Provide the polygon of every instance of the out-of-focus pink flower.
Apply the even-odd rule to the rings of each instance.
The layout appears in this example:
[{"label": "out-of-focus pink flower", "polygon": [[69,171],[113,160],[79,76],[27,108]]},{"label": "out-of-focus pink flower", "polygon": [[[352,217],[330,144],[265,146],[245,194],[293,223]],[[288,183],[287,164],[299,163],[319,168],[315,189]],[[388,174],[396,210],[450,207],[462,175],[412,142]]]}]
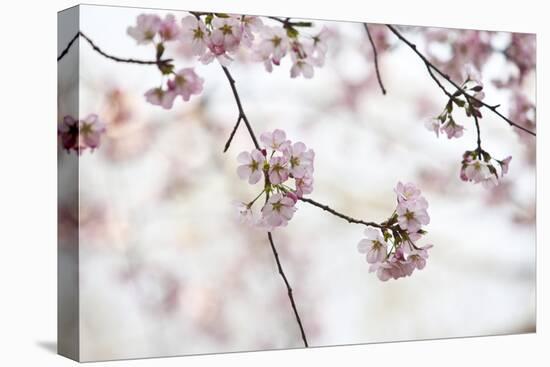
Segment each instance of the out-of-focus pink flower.
[{"label": "out-of-focus pink flower", "polygon": [[64,149],[68,151],[73,150],[78,151],[79,127],[79,121],[75,119],[71,116],[68,115],[63,118],[62,122],[58,126],[58,134],[61,139],[61,143]]},{"label": "out-of-focus pink flower", "polygon": [[283,152],[290,147],[290,141],[286,139],[286,133],[282,130],[276,129],[272,132],[265,132],[260,135],[260,140],[264,145],[265,148],[285,153]]},{"label": "out-of-focus pink flower", "polygon": [[319,33],[312,37],[309,43],[305,44],[308,46],[305,46],[306,52],[313,65],[320,67],[324,65],[325,58],[328,48],[328,41],[331,34],[329,29],[325,25]]},{"label": "out-of-focus pink flower", "polygon": [[288,222],[292,217],[296,210],[295,205],[295,201],[291,198],[287,196],[283,196],[281,193],[276,193],[271,196],[265,205],[262,210],[262,216],[266,223],[271,226],[275,227],[282,226],[286,226]]},{"label": "out-of-focus pink flower", "polygon": [[308,79],[312,78],[314,75],[314,70],[312,64],[311,66],[311,61],[306,58],[295,58],[292,66],[290,72],[291,78],[295,78],[301,75]]},{"label": "out-of-focus pink flower", "polygon": [[448,139],[461,137],[463,134],[464,128],[463,126],[458,124],[449,116],[449,117],[446,123],[441,126],[441,131],[447,134]]},{"label": "out-of-focus pink flower", "polygon": [[523,79],[530,71],[535,69],[536,65],[536,39],[534,34],[530,34],[512,33],[510,45],[508,47],[505,51],[506,57],[516,65],[519,71],[519,81],[521,82]]},{"label": "out-of-focus pink flower", "polygon": [[127,34],[136,40],[138,44],[145,44],[153,42],[155,35],[159,32],[161,25],[162,21],[160,17],[156,15],[152,14],[142,14],[137,17],[137,25],[132,27],[127,27]]},{"label": "out-of-focus pink flower", "polygon": [[167,14],[160,24],[158,33],[161,37],[162,41],[170,41],[174,40],[178,38],[180,34],[180,29],[176,21],[175,17],[171,14]]},{"label": "out-of-focus pink flower", "polygon": [[193,54],[199,56],[203,56],[207,48],[208,32],[205,25],[203,21],[191,15],[189,15],[182,19],[182,28],[180,38],[184,43],[190,43]]},{"label": "out-of-focus pink flower", "polygon": [[289,175],[288,164],[288,160],[285,156],[281,157],[277,156],[270,159],[269,164],[269,170],[268,172],[270,183],[276,185],[280,184],[284,182],[288,179]]},{"label": "out-of-focus pink flower", "polygon": [[247,179],[250,184],[255,184],[262,178],[263,174],[263,167],[265,162],[265,158],[261,151],[255,149],[250,153],[246,152],[241,152],[237,157],[238,162],[242,164],[237,168],[238,175],[242,180]]},{"label": "out-of-focus pink flower", "polygon": [[512,156],[508,156],[508,157],[504,159],[501,161],[499,161],[501,168],[502,171],[501,176],[503,176],[508,173],[510,161],[512,160]]},{"label": "out-of-focus pink flower", "polygon": [[433,131],[435,133],[436,137],[439,137],[440,129],[440,120],[435,118],[433,118],[425,122],[425,126],[429,131]]},{"label": "out-of-focus pink flower", "polygon": [[193,68],[184,68],[179,71],[175,74],[174,79],[168,80],[168,88],[172,91],[177,95],[181,95],[184,101],[188,101],[191,95],[197,95],[201,93],[203,89],[203,85],[204,79],[198,76],[195,72]]},{"label": "out-of-focus pink flower", "polygon": [[172,108],[175,99],[177,95],[173,90],[165,90],[159,87],[157,87],[148,90],[145,94],[146,101],[154,105],[158,105],[163,107],[164,109],[168,109]]},{"label": "out-of-focus pink flower", "polygon": [[257,219],[254,214],[249,205],[245,203],[237,201],[234,201],[233,204],[234,207],[237,212],[237,219],[241,224],[254,225],[256,224],[257,220]]},{"label": "out-of-focus pink flower", "polygon": [[358,251],[361,253],[365,253],[367,262],[371,264],[381,262],[385,259],[387,252],[387,245],[380,231],[376,229],[371,227],[367,227],[364,233],[366,238],[362,239],[358,244]]}]

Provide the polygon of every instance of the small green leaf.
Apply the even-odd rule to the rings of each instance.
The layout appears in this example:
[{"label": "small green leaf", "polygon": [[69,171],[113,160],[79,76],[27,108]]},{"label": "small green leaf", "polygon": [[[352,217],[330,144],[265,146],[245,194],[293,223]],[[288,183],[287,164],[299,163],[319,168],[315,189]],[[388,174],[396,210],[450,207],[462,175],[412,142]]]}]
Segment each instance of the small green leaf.
[{"label": "small green leaf", "polygon": [[210,25],[211,25],[211,23],[213,19],[213,14],[208,14],[205,19],[205,24]]},{"label": "small green leaf", "polygon": [[156,57],[158,61],[162,56],[164,54],[165,48],[163,44],[164,43],[158,43],[156,49]]},{"label": "small green leaf", "polygon": [[299,33],[296,29],[292,27],[288,27],[287,30],[287,34],[289,38],[297,38],[299,34]]}]

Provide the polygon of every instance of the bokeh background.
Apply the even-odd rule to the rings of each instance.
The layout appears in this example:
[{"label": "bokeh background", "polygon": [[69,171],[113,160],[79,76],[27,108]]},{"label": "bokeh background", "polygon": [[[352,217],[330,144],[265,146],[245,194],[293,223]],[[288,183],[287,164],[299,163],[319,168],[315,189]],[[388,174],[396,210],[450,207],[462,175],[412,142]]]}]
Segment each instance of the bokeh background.
[{"label": "bokeh background", "polygon": [[[491,190],[458,180],[462,152],[475,148],[475,129],[470,119],[456,115],[467,129],[463,138],[448,140],[425,130],[424,121],[439,114],[447,100],[426,72],[424,64],[406,47],[389,34],[387,50],[380,55],[381,74],[389,94],[381,95],[374,72],[371,49],[361,24],[315,21],[315,30],[327,25],[333,32],[325,66],[316,70],[314,79],[290,79],[288,59],[270,75],[261,64],[248,62],[244,53],[230,66],[247,114],[257,133],[283,128],[291,140],[302,141],[316,151],[314,192],[309,196],[355,217],[377,221],[385,220],[395,207],[393,188],[398,181],[416,182],[429,202],[431,220],[424,243],[434,243],[427,267],[408,278],[380,283],[356,248],[365,227],[348,223],[302,202],[288,226],[274,231],[274,239],[294,294],[309,342],[314,346],[535,332],[535,139],[526,142],[507,124],[487,112],[480,123],[484,148],[497,158],[513,155],[510,172],[497,188]],[[301,336],[264,232],[238,224],[231,201],[252,199],[258,190],[237,178],[237,153],[253,148],[243,125],[239,130],[228,153],[221,152],[237,116],[237,108],[222,70],[216,63],[202,65],[175,46],[166,51],[176,58],[176,68],[191,66],[205,79],[204,92],[185,103],[178,98],[172,111],[147,104],[142,93],[159,83],[160,75],[154,66],[119,64],[104,58],[80,42],[80,116],[97,112],[108,128],[99,150],[80,156],[80,339],[82,360],[113,359],[302,347]],[[80,28],[104,50],[117,56],[153,59],[152,47],[138,46],[125,32],[144,9],[81,6]],[[509,109],[510,92],[492,86],[491,79],[510,72],[505,56],[495,53],[482,70],[488,102]],[[403,33],[422,47],[424,28],[402,27]],[[523,92],[534,102],[534,74],[522,83]],[[69,210],[60,224],[75,225]],[[60,93],[70,93],[71,84],[60,82]],[[510,36],[504,33],[494,38],[504,43]],[[164,16],[168,11],[144,11]],[[187,13],[169,11],[181,19]]]}]

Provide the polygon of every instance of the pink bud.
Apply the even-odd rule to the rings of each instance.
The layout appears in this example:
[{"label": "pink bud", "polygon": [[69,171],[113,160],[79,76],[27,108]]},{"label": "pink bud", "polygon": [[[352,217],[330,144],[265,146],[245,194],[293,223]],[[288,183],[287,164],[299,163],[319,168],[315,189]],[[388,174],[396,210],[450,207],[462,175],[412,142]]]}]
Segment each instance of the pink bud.
[{"label": "pink bud", "polygon": [[290,192],[286,193],[286,196],[293,200],[296,203],[298,199],[297,195],[293,192]]}]

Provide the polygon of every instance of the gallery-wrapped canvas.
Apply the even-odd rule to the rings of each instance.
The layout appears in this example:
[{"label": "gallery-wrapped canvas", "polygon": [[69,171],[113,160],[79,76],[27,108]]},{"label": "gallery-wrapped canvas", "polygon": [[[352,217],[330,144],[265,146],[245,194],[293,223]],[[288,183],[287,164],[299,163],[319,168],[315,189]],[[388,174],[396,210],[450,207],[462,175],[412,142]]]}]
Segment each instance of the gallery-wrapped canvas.
[{"label": "gallery-wrapped canvas", "polygon": [[367,23],[266,16],[231,14],[213,11],[187,11],[82,5],[58,13],[58,352],[78,361],[89,361],[265,350],[535,332],[536,116],[535,91],[536,39],[534,34]]}]

